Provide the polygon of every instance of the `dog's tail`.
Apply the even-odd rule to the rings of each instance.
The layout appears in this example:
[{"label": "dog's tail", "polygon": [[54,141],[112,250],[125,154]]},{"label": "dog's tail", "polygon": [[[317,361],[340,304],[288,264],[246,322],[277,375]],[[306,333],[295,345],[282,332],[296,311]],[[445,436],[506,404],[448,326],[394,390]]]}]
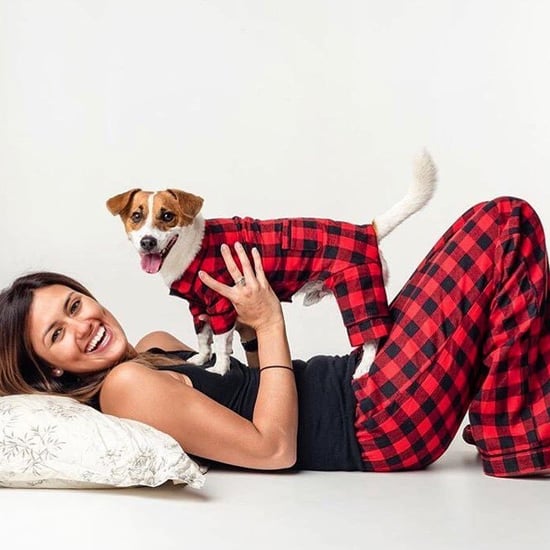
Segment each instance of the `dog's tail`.
[{"label": "dog's tail", "polygon": [[437,178],[437,169],[431,157],[425,149],[415,162],[414,181],[404,198],[392,207],[386,212],[376,217],[373,222],[379,242],[407,218],[422,208],[432,197],[435,189]]}]

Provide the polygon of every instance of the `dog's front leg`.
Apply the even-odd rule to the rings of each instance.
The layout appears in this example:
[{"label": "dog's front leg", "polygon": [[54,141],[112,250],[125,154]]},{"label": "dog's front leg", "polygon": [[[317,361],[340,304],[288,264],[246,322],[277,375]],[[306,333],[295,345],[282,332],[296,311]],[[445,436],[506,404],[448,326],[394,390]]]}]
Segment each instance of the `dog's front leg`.
[{"label": "dog's front leg", "polygon": [[368,372],[375,358],[378,346],[378,340],[371,340],[373,341],[366,342],[363,346],[363,350],[362,357],[360,362],[357,366],[353,375],[353,379],[357,379]]},{"label": "dog's front leg", "polygon": [[190,358],[187,362],[196,365],[202,365],[208,362],[212,355],[212,340],[213,334],[212,329],[209,323],[205,322],[203,327],[197,336],[198,340],[198,353]]},{"label": "dog's front leg", "polygon": [[216,354],[215,362],[212,367],[207,368],[208,371],[222,375],[223,375],[230,369],[230,356],[232,352],[232,345],[234,329],[230,329],[229,331],[218,335],[214,334],[213,337],[213,345],[215,356]]}]

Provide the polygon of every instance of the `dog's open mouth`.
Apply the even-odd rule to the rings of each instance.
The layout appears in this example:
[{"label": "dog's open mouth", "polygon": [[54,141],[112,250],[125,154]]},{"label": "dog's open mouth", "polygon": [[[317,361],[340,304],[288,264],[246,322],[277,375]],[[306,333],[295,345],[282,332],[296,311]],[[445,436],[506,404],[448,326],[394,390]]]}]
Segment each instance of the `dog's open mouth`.
[{"label": "dog's open mouth", "polygon": [[158,272],[162,267],[164,260],[177,240],[179,235],[174,235],[170,240],[165,248],[158,253],[146,253],[141,255],[141,268],[146,272],[150,274],[154,274]]}]

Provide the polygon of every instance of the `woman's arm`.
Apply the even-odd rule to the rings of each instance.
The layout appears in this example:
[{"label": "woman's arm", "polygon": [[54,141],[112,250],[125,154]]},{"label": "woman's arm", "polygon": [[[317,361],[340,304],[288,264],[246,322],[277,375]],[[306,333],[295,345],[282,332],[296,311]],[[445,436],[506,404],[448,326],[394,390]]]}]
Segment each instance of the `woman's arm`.
[{"label": "woman's arm", "polygon": [[[277,469],[291,467],[296,459],[297,421],[297,394],[281,307],[264,275],[258,251],[254,251],[255,274],[242,247],[235,246],[247,285],[225,286],[203,273],[201,277],[206,284],[231,300],[235,306],[241,322],[251,326],[256,332],[259,344],[260,382],[252,420],[249,421],[190,387],[181,375],[171,372],[152,370],[134,363],[125,363],[114,368],[106,378],[101,391],[101,407],[104,412],[145,422],[173,436],[188,453],[222,462],[250,468]],[[236,282],[241,276],[227,246],[221,250],[228,268]],[[275,365],[288,368],[261,369]]]},{"label": "woman's arm", "polygon": [[[285,448],[293,447],[295,457],[296,452],[298,409],[297,394],[281,305],[265,276],[258,250],[252,249],[255,273],[242,246],[238,243],[234,246],[243,271],[238,267],[227,245],[222,245],[222,255],[228,270],[236,284],[232,287],[219,283],[203,272],[199,273],[202,281],[209,287],[231,300],[237,312],[239,322],[254,329],[258,339],[258,349],[260,380],[257,398],[253,413],[253,423],[259,430],[281,439]],[[268,366],[284,367],[263,370]],[[237,284],[244,277],[245,284]]]},{"label": "woman's arm", "polygon": [[152,426],[172,436],[190,454],[228,464],[254,469],[280,469],[292,466],[295,461],[295,447],[284,434],[247,420],[186,384],[183,376],[173,372],[154,370],[140,364],[127,362],[113,368],[104,381],[100,396],[101,409],[104,413],[140,421]]}]

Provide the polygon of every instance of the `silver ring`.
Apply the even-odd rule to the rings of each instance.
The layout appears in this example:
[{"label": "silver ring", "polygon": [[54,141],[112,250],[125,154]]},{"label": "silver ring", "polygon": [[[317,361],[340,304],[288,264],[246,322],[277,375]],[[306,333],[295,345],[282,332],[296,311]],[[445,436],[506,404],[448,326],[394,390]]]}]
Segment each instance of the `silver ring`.
[{"label": "silver ring", "polygon": [[238,285],[246,286],[246,281],[244,276],[243,276],[235,283],[236,287]]}]

